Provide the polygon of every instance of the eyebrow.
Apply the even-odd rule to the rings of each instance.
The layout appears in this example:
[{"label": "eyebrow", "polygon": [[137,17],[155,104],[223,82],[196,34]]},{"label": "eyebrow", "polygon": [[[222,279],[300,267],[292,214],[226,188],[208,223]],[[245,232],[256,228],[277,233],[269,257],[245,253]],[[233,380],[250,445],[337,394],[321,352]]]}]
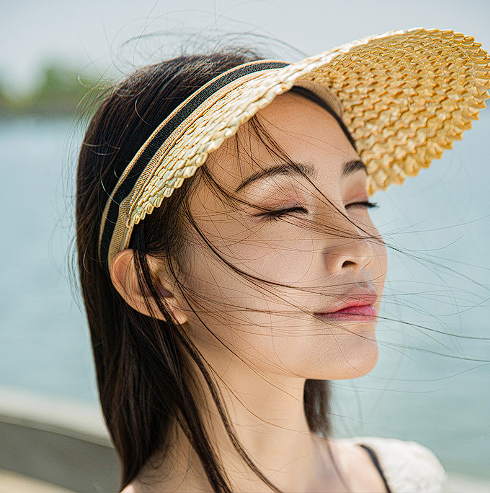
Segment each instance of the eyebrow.
[{"label": "eyebrow", "polygon": [[359,170],[363,170],[367,175],[367,168],[365,164],[365,163],[360,160],[352,160],[347,162],[343,165],[342,176],[344,177]]},{"label": "eyebrow", "polygon": [[[302,163],[291,162],[287,163],[284,163],[265,169],[259,171],[253,174],[242,182],[234,192],[238,192],[253,182],[266,177],[269,177],[281,174],[286,175],[292,175],[294,174],[308,178],[312,178],[318,176],[313,166]],[[345,163],[342,170],[342,177],[347,176],[359,170],[363,170],[367,173],[366,165],[361,160],[352,160]]]},{"label": "eyebrow", "polygon": [[296,174],[307,178],[316,176],[313,166],[300,163],[291,162],[287,163],[284,163],[268,168],[259,171],[253,174],[242,182],[235,191],[236,193],[253,182],[262,178],[274,176],[279,174],[290,175]]}]

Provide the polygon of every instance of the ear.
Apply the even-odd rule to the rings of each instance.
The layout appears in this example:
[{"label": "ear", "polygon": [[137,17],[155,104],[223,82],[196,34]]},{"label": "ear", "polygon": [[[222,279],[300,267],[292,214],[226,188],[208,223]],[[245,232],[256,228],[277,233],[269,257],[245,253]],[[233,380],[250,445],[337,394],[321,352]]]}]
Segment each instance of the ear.
[{"label": "ear", "polygon": [[[149,299],[153,314],[148,310],[143,294],[140,289],[137,278],[134,260],[134,252],[129,248],[118,253],[113,260],[110,271],[111,280],[116,290],[131,307],[142,314],[155,317],[161,320],[165,320],[153,298]],[[187,317],[185,312],[171,290],[170,284],[162,282],[161,276],[156,276],[157,280],[156,285],[161,295],[165,300],[174,318],[179,324],[183,324],[187,322]],[[155,260],[149,259],[150,268],[155,272]]]}]

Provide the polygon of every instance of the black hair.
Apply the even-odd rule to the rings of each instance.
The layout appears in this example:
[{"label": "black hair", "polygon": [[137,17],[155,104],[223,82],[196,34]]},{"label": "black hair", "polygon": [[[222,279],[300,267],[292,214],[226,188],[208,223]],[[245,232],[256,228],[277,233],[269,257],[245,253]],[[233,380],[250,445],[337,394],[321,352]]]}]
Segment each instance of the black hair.
[{"label": "black hair", "polygon": [[[148,261],[149,255],[165,259],[174,273],[186,248],[186,223],[192,223],[187,201],[195,180],[205,177],[210,178],[205,165],[194,178],[188,180],[150,216],[135,227],[131,242],[140,289],[150,299],[154,300],[165,321],[141,314],[126,303],[114,287],[104,265],[99,261],[97,248],[100,223],[105,205],[121,174],[138,150],[161,122],[186,98],[216,76],[238,65],[260,59],[257,54],[245,49],[203,55],[182,56],[140,69],[112,89],[103,100],[91,121],[84,139],[78,162],[76,211],[78,263],[81,286],[90,329],[101,404],[107,425],[122,465],[122,489],[136,478],[151,458],[157,455],[164,459],[171,447],[174,427],[178,426],[185,434],[200,460],[209,483],[215,492],[231,492],[229,481],[204,425],[203,411],[198,404],[199,380],[191,370],[191,362],[197,367],[214,400],[230,440],[246,464],[274,491],[279,491],[261,472],[239,442],[222,403],[219,388],[208,366],[182,327],[174,319],[165,299],[161,297]],[[313,433],[326,438],[330,435],[329,407],[330,397],[329,382],[322,380],[307,380],[304,389],[304,408],[309,426]],[[341,119],[323,100],[306,90],[295,87],[296,92],[314,101],[334,116],[351,143],[355,144]],[[258,137],[276,154],[282,152],[257,119],[253,118],[249,124]]]}]

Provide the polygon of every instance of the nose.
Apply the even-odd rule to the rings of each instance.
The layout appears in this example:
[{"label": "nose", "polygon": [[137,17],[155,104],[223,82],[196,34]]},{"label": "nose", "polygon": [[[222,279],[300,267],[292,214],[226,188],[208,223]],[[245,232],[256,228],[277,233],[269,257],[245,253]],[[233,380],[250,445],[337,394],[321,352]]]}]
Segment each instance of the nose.
[{"label": "nose", "polygon": [[345,273],[347,269],[357,271],[367,269],[373,261],[373,241],[376,241],[370,234],[351,223],[349,227],[344,227],[337,232],[332,234],[328,240],[328,244],[324,249],[324,261],[328,273],[332,275]]}]

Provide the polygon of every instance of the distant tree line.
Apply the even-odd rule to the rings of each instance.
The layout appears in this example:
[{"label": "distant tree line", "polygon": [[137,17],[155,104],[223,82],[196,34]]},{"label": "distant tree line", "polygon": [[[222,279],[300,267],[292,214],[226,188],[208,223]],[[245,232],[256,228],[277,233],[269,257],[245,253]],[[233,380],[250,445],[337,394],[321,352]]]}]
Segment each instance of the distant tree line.
[{"label": "distant tree line", "polygon": [[101,86],[101,81],[94,78],[81,78],[78,72],[58,64],[51,64],[44,67],[41,78],[36,86],[26,93],[12,95],[0,79],[0,116],[15,116],[36,114],[45,116],[70,115],[75,114],[80,105],[84,107],[88,106],[88,102],[95,97],[94,85]]}]

